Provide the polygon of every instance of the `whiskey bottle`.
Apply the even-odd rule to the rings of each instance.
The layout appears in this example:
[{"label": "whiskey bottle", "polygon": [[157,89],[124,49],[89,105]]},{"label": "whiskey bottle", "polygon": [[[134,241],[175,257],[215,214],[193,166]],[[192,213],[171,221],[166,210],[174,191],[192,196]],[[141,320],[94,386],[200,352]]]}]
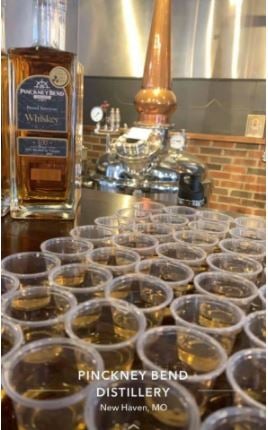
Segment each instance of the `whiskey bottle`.
[{"label": "whiskey bottle", "polygon": [[5,216],[9,212],[10,196],[10,152],[9,129],[8,104],[8,59],[6,51],[5,40],[5,10],[6,2],[2,0],[1,5],[1,27],[2,31],[1,48],[1,216]]},{"label": "whiskey bottle", "polygon": [[65,28],[68,0],[33,0],[33,46],[26,48],[15,48],[8,51],[9,56],[10,84],[11,161],[11,196],[10,213],[13,218],[41,218],[48,219],[52,218],[70,219],[74,218],[80,195],[78,188],[82,185],[79,176],[81,171],[76,164],[79,158],[76,135],[77,127],[77,112],[81,109],[78,105],[81,99],[81,93],[78,101],[77,91],[79,86],[77,80],[79,72],[76,54],[65,51]]}]

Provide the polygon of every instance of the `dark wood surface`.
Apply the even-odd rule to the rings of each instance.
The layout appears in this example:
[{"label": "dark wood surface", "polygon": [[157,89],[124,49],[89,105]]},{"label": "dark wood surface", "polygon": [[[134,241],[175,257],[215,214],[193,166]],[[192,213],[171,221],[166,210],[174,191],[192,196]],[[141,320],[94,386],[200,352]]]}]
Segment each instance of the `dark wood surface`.
[{"label": "dark wood surface", "polygon": [[40,242],[51,238],[69,235],[69,231],[76,225],[82,225],[93,224],[95,217],[111,215],[118,209],[131,206],[136,199],[132,196],[114,193],[102,192],[97,190],[83,189],[81,202],[78,208],[76,217],[73,221],[27,220],[14,220],[7,214],[2,220],[2,258],[13,253],[25,251],[36,251],[40,250]]}]

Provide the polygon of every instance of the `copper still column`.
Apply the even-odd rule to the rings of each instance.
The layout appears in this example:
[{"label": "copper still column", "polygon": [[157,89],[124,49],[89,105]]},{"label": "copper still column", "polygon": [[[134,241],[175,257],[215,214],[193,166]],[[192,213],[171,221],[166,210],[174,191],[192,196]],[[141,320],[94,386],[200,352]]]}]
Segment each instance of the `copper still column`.
[{"label": "copper still column", "polygon": [[171,0],[155,0],[154,11],[146,57],[142,87],[135,97],[134,101],[136,109],[139,113],[138,122],[142,125],[168,124],[170,116],[176,109],[176,97],[171,88]]}]

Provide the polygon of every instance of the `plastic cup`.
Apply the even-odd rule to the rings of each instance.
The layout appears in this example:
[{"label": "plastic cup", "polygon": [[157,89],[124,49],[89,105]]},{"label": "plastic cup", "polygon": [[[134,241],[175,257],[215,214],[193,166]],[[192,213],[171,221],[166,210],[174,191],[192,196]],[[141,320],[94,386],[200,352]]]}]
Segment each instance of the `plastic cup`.
[{"label": "plastic cup", "polygon": [[249,240],[243,239],[223,239],[219,244],[220,249],[225,252],[250,258],[252,258],[258,261],[263,262],[266,252],[265,245],[260,243]]},{"label": "plastic cup", "polygon": [[103,267],[110,270],[114,277],[134,272],[136,264],[140,261],[140,257],[138,253],[134,251],[130,250],[123,249],[115,247],[105,247],[96,249],[90,252],[87,257],[89,263],[94,263],[99,266]]},{"label": "plastic cup", "polygon": [[89,242],[84,240],[76,239],[69,237],[59,237],[43,241],[40,246],[41,251],[48,253],[57,257],[61,260],[61,264],[82,263],[86,262],[86,256],[89,251],[93,249],[93,244]]},{"label": "plastic cup", "polygon": [[203,249],[189,245],[187,245],[181,242],[177,242],[175,243],[169,243],[160,245],[156,248],[156,252],[159,257],[168,259],[174,262],[180,262],[185,264],[189,266],[193,269],[196,274],[206,269],[206,253]]},{"label": "plastic cup", "polygon": [[125,208],[117,210],[115,214],[117,216],[118,220],[120,226],[124,226],[135,223],[148,223],[150,220],[150,212],[141,210],[134,207],[129,207],[131,208]]},{"label": "plastic cup", "polygon": [[248,229],[265,229],[266,227],[266,223],[265,218],[256,216],[243,216],[234,219],[234,222],[237,226]]},{"label": "plastic cup", "polygon": [[249,346],[255,348],[266,348],[266,311],[257,311],[247,316],[244,327],[244,330],[247,336],[249,342]]},{"label": "plastic cup", "polygon": [[144,274],[151,275],[156,278],[162,280],[167,285],[172,288],[175,297],[177,297],[188,293],[193,290],[192,280],[194,276],[193,270],[188,266],[182,263],[176,262],[162,258],[156,258],[152,259],[147,259],[139,262],[136,266],[136,271]]},{"label": "plastic cup", "polygon": [[166,212],[166,208],[164,204],[156,202],[150,201],[152,200],[143,199],[143,200],[134,204],[134,207],[137,209],[146,213],[153,214],[159,214],[164,213]]},{"label": "plastic cup", "polygon": [[145,223],[143,224],[133,224],[129,226],[128,226],[130,231],[142,234],[150,235],[156,238],[157,239],[159,243],[163,243],[170,242],[173,240],[173,230],[171,226],[164,224]]},{"label": "plastic cup", "polygon": [[211,222],[218,222],[226,224],[228,227],[233,221],[233,217],[230,216],[224,213],[219,212],[215,210],[201,210],[197,212],[198,219]]},{"label": "plastic cup", "polygon": [[100,227],[102,227],[111,231],[113,235],[118,234],[121,232],[132,231],[126,227],[128,227],[129,226],[120,225],[119,221],[118,223],[118,219],[114,214],[113,216],[109,216],[99,217],[94,220],[95,224],[99,226]]},{"label": "plastic cup", "polygon": [[189,228],[190,230],[194,230],[205,231],[209,233],[213,233],[215,236],[216,234],[219,239],[224,239],[227,233],[228,233],[229,227],[226,223],[209,221],[203,219],[199,219],[195,221],[189,223]]},{"label": "plastic cup", "polygon": [[266,240],[265,241],[266,235],[266,230],[264,229],[253,229],[238,227],[236,227],[229,230],[229,233],[232,238],[239,239],[246,239],[258,242],[264,244],[265,244]]},{"label": "plastic cup", "polygon": [[96,298],[104,297],[104,288],[113,278],[111,271],[94,264],[72,264],[70,265],[65,265],[52,270],[49,276],[49,279],[51,286],[60,291],[65,291],[74,295],[78,303],[79,303]]},{"label": "plastic cup", "polygon": [[190,207],[184,206],[168,206],[167,208],[166,206],[166,211],[168,214],[177,215],[183,216],[189,220],[189,222],[196,220],[197,216],[197,212],[196,209]]},{"label": "plastic cup", "polygon": [[189,222],[189,220],[184,216],[173,214],[167,214],[169,213],[165,214],[151,215],[151,222],[158,224],[162,223],[170,226],[175,230],[181,230],[185,228]]},{"label": "plastic cup", "polygon": [[2,366],[9,362],[9,361],[16,353],[22,345],[24,341],[22,331],[19,325],[13,323],[5,318],[1,318],[1,354]]},{"label": "plastic cup", "polygon": [[48,285],[48,280],[49,272],[54,268],[61,265],[60,259],[53,255],[47,253],[39,252],[21,252],[23,253],[18,253],[5,257],[2,261],[1,265],[3,270],[14,275],[19,279],[21,287],[36,286],[44,286]]},{"label": "plastic cup", "polygon": [[202,424],[200,430],[234,430],[238,429],[253,430],[266,430],[266,417],[265,412],[261,410],[256,408],[240,407],[228,407],[219,410],[208,416]]},{"label": "plastic cup", "polygon": [[255,260],[245,257],[234,254],[226,253],[218,253],[216,254],[212,254],[207,257],[207,263],[211,270],[216,271],[221,271],[242,276],[256,283],[258,277],[264,269],[261,264]]},{"label": "plastic cup", "polygon": [[146,325],[146,320],[143,313],[135,306],[122,300],[108,299],[95,299],[83,303],[79,305],[70,312],[66,320],[66,330],[69,336],[79,343],[93,346],[101,355],[104,361],[105,369],[113,371],[118,370],[130,371],[134,360],[135,346],[136,342],[140,335],[145,331]]},{"label": "plastic cup", "polygon": [[26,343],[41,339],[47,337],[52,337],[65,336],[64,321],[68,313],[77,303],[75,297],[69,293],[61,291],[60,292],[48,287],[30,287],[16,292],[3,303],[2,308],[2,312],[6,319],[15,324],[19,325],[22,329],[24,337]]},{"label": "plastic cup", "polygon": [[170,308],[171,309],[171,313],[175,321],[176,325],[183,325],[190,329],[197,329],[215,338],[223,346],[229,356],[232,351],[236,337],[241,330],[245,321],[245,315],[243,311],[234,304],[223,299],[213,298],[207,295],[193,294],[192,295],[180,297],[173,301]]},{"label": "plastic cup", "polygon": [[70,232],[70,234],[73,238],[78,239],[83,239],[88,241],[94,245],[94,248],[109,246],[111,246],[112,242],[112,238],[113,232],[110,230],[101,226],[95,225],[86,225],[84,226],[80,226],[73,228]]},{"label": "plastic cup", "polygon": [[1,272],[1,299],[4,299],[8,297],[14,293],[15,291],[19,289],[20,285],[19,279],[15,276],[10,273]]},{"label": "plastic cup", "polygon": [[203,249],[208,253],[212,252],[217,248],[219,241],[219,237],[218,239],[217,235],[212,234],[205,231],[191,230],[184,230],[180,231],[174,232],[173,236],[175,240],[176,241],[185,243],[188,245],[190,244],[194,246],[197,246]]},{"label": "plastic cup", "polygon": [[[110,380],[92,384],[86,404],[85,409],[85,419],[88,429],[93,430],[110,430],[111,426],[115,429],[128,429],[132,430],[143,429],[172,430],[176,429],[199,430],[200,426],[199,412],[195,401],[191,394],[181,385],[171,381],[159,380],[155,380],[150,372],[146,372],[145,377],[138,375],[136,380],[124,381],[116,381]],[[118,399],[108,395],[113,390],[122,390],[124,394],[120,395],[120,404]],[[136,397],[131,396],[130,392],[141,393]],[[104,393],[103,397],[97,397],[100,390]],[[165,405],[165,410],[160,410],[160,405]],[[129,409],[130,403],[134,410]],[[160,389],[160,396],[156,394]],[[121,407],[118,408],[119,403]]]},{"label": "plastic cup", "polygon": [[265,412],[266,394],[266,353],[265,349],[255,348],[250,349],[245,349],[238,352],[228,359],[226,370],[226,376],[234,394],[234,401],[237,406],[246,406],[260,408]]},{"label": "plastic cup", "polygon": [[116,247],[127,250],[132,250],[139,254],[142,257],[149,257],[155,255],[155,250],[159,243],[157,239],[150,235],[146,235],[141,233],[137,233],[133,232],[134,233],[129,233],[121,234],[113,236],[113,242]]},{"label": "plastic cup", "polygon": [[155,371],[167,370],[172,372],[177,382],[183,384],[193,394],[202,414],[210,393],[213,392],[213,386],[217,377],[224,372],[227,359],[226,353],[220,344],[210,336],[203,333],[199,330],[176,326],[163,326],[147,330],[139,339],[137,345],[137,351],[144,369]]},{"label": "plastic cup", "polygon": [[240,276],[224,272],[218,272],[204,272],[195,276],[194,283],[197,293],[209,295],[211,297],[220,298],[224,298],[238,306],[245,311],[248,311],[251,304],[256,298],[258,295],[258,289],[253,282]]},{"label": "plastic cup", "polygon": [[173,298],[173,293],[172,289],[159,279],[149,275],[134,273],[135,274],[124,275],[117,278],[107,285],[105,292],[107,298],[118,299],[124,300],[133,304],[141,310],[146,318],[148,327],[156,326],[161,324],[164,316],[166,307],[169,305]]},{"label": "plastic cup", "polygon": [[4,388],[13,402],[19,429],[62,430],[84,429],[84,403],[89,390],[89,380],[85,377],[79,376],[81,370],[91,373],[92,371],[103,372],[103,362],[97,351],[89,346],[85,346],[65,338],[54,338],[32,342],[22,347],[10,360],[3,372],[3,382]]},{"label": "plastic cup", "polygon": [[259,296],[261,301],[264,308],[266,308],[266,285],[262,285],[264,286],[260,287],[258,291],[259,291]]}]

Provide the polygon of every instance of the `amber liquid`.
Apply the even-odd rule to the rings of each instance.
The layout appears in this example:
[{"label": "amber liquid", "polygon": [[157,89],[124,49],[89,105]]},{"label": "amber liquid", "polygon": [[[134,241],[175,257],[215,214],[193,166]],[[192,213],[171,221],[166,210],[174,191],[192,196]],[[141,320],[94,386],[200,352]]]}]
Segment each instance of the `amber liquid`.
[{"label": "amber liquid", "polygon": [[[73,106],[74,89],[73,86],[76,63],[74,54],[45,47],[32,47],[30,48],[16,48],[9,51],[11,66],[11,75],[13,92],[12,103],[15,104],[16,100],[16,90],[19,84],[25,79],[33,75],[48,75],[53,68],[59,66],[64,67],[70,74],[71,78],[65,89],[67,93],[67,132],[39,131],[15,130],[15,142],[13,142],[15,154],[16,186],[19,204],[34,202],[34,203],[65,202],[67,198],[72,181],[75,157],[72,151],[74,138],[72,128],[72,118],[75,114]],[[28,156],[22,155],[18,156],[16,146],[16,142],[19,137],[59,138],[68,140],[67,157]],[[14,116],[17,108],[13,105],[13,114]],[[16,123],[16,118],[13,118],[13,122]]]},{"label": "amber liquid", "polygon": [[[9,126],[8,107],[8,61],[6,53],[2,52],[1,55],[1,196],[2,204],[8,204],[10,192],[10,161],[9,163],[10,155]],[[2,207],[2,212],[6,213],[4,207]]]},{"label": "amber liquid", "polygon": [[13,404],[10,398],[8,397],[3,389],[1,389],[1,412],[2,428],[6,430],[18,430],[17,422]]}]

